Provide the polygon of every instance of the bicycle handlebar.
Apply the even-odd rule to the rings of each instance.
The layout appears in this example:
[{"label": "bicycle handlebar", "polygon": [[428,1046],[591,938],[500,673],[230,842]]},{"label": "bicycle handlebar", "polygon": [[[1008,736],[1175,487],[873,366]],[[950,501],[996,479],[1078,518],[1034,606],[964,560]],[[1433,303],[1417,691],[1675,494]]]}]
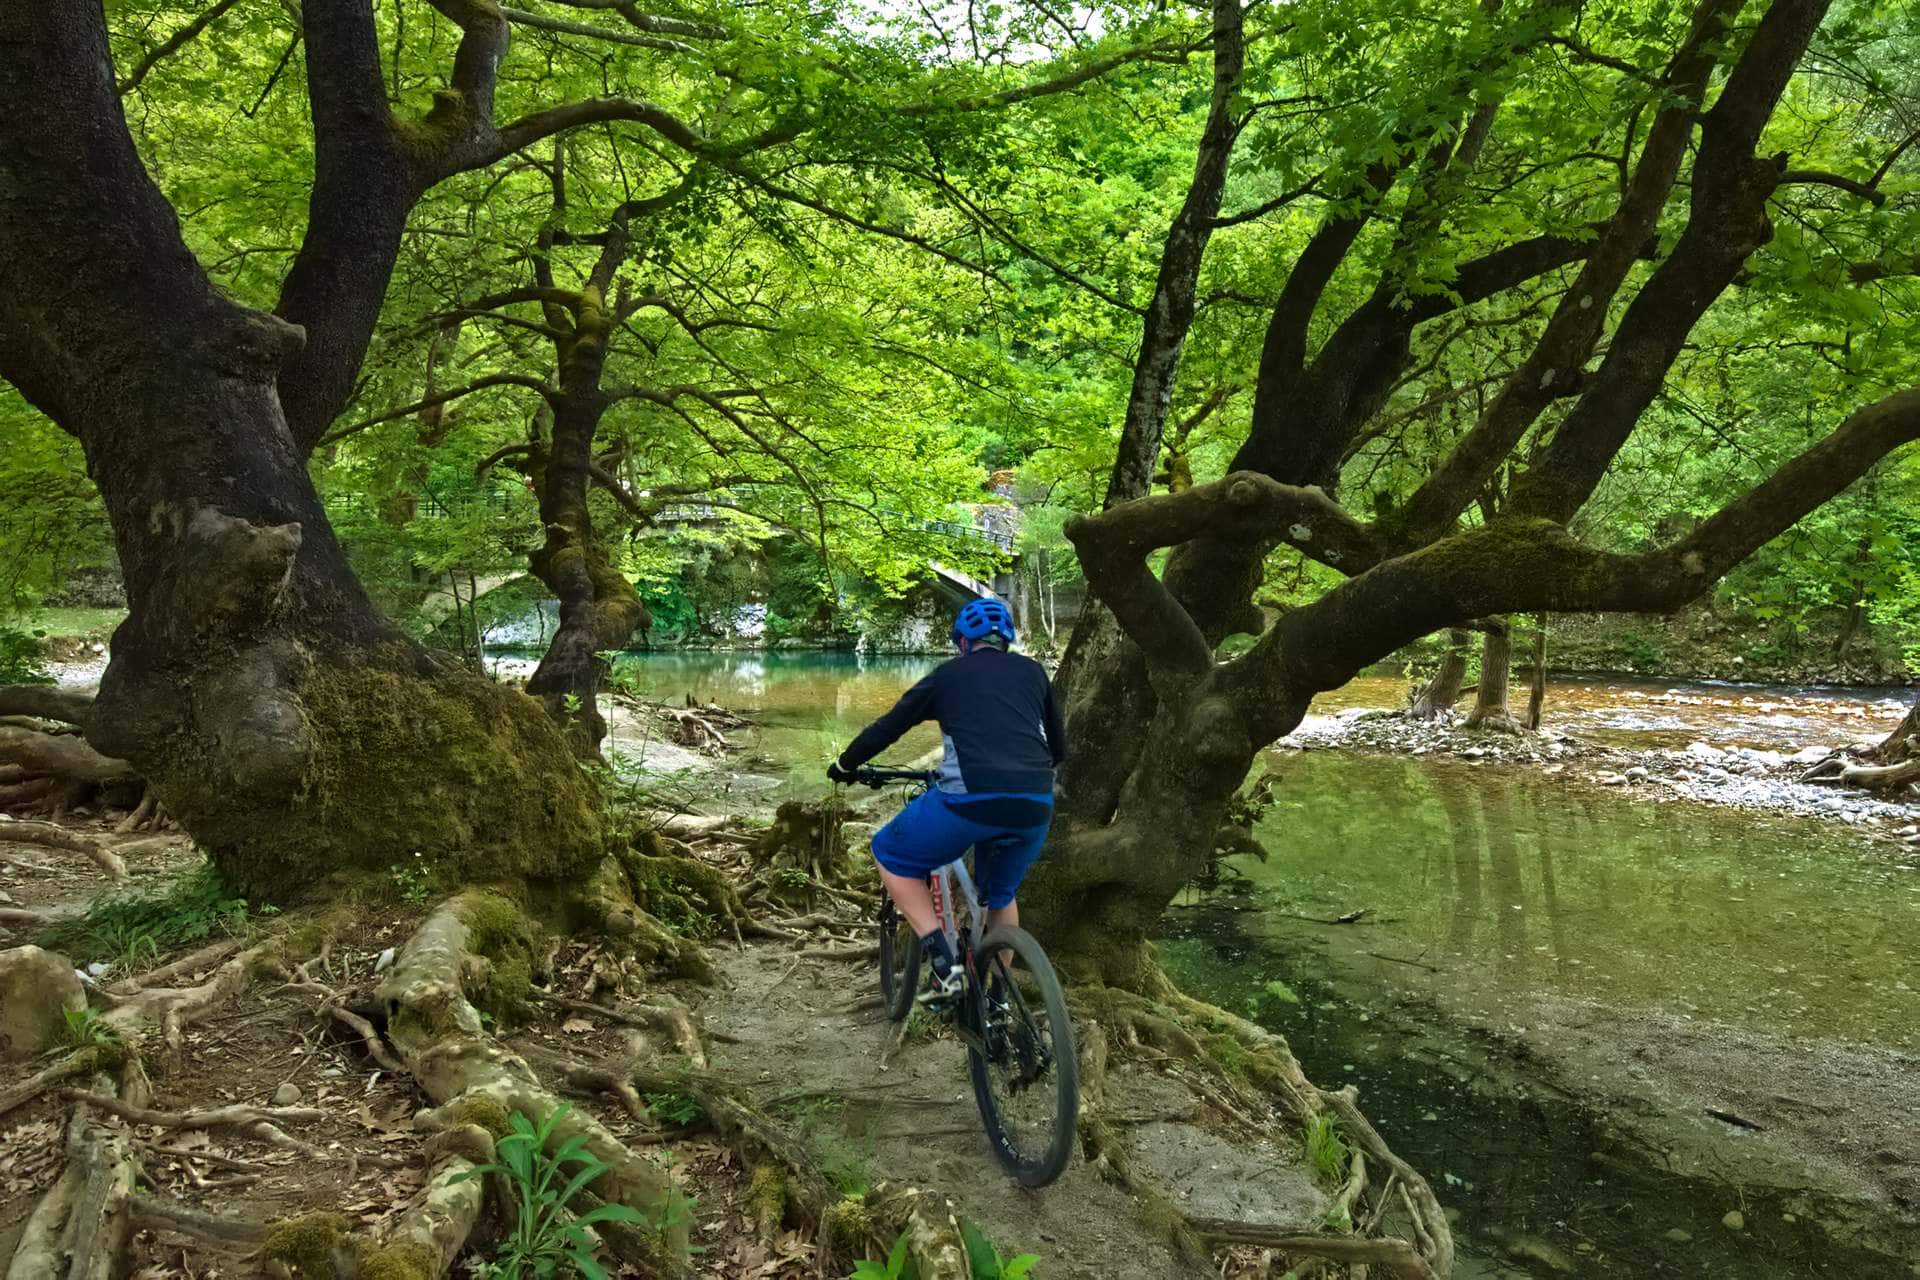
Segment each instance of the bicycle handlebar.
[{"label": "bicycle handlebar", "polygon": [[852,783],[878,789],[892,782],[912,782],[932,784],[937,777],[937,773],[933,771],[887,768],[863,767],[853,771]]}]

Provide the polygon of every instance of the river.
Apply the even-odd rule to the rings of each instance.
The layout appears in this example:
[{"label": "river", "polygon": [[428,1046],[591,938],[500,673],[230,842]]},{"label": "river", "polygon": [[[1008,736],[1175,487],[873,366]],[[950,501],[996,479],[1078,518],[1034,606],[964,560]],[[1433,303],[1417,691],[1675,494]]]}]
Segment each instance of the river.
[{"label": "river", "polygon": [[[1914,854],[1863,839],[1843,825],[1683,802],[1654,803],[1515,766],[1322,750],[1268,752],[1277,799],[1256,830],[1270,857],[1233,859],[1219,884],[1188,892],[1169,914],[1162,954],[1186,987],[1285,1032],[1316,1081],[1359,1086],[1363,1108],[1461,1216],[1462,1276],[1913,1276],[1920,1251],[1905,1234],[1920,1179],[1912,1135],[1920,1132],[1920,870]],[[645,697],[716,702],[755,717],[749,766],[813,793],[823,763],[929,665],[928,660],[844,655],[674,653],[622,657],[620,679]],[[1904,710],[1896,692],[1557,679],[1548,697],[1548,728],[1623,747],[1797,747],[1878,737]],[[1403,681],[1367,678],[1320,702],[1315,717],[1403,702]],[[894,754],[904,759],[934,744],[926,728]]]}]

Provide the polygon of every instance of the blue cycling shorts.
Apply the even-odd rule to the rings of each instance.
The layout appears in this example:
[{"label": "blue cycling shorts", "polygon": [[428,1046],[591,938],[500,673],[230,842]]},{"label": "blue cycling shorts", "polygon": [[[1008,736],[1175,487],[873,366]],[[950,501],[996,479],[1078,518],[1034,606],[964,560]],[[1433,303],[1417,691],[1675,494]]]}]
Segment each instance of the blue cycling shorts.
[{"label": "blue cycling shorts", "polygon": [[918,796],[872,837],[873,854],[882,868],[896,875],[919,878],[962,857],[969,847],[978,846],[974,872],[978,892],[989,909],[1004,908],[1014,900],[1018,887],[1044,845],[1052,815],[1052,794],[948,794],[935,789]]}]

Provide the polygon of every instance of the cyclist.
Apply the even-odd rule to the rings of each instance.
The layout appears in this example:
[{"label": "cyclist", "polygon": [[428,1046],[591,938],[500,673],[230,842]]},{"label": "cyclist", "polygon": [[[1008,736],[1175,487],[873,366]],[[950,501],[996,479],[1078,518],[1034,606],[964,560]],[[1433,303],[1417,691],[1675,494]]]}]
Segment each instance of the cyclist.
[{"label": "cyclist", "polygon": [[1044,668],[1009,649],[1017,637],[1011,613],[1001,601],[989,598],[970,602],[959,611],[950,634],[960,656],[940,665],[903,695],[894,707],[860,733],[826,772],[834,782],[852,781],[855,771],[890,746],[914,725],[933,718],[940,724],[944,751],[934,787],[910,803],[875,835],[871,846],[889,894],[922,943],[932,968],[933,998],[950,998],[962,988],[951,944],[937,917],[926,878],[977,845],[976,872],[980,895],[988,909],[987,928],[1019,923],[1015,892],[1044,844],[1052,816],[1054,771],[1066,754],[1061,716]]}]

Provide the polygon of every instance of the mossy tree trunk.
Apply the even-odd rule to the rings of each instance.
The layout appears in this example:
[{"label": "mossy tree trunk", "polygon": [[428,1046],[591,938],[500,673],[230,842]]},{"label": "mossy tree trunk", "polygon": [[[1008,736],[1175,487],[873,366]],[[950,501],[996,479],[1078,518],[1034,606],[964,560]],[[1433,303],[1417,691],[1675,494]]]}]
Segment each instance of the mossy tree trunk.
[{"label": "mossy tree trunk", "polygon": [[[1145,944],[1171,895],[1200,867],[1229,800],[1259,750],[1297,725],[1310,699],[1422,635],[1517,611],[1668,611],[1697,596],[1742,559],[1920,433],[1920,388],[1867,405],[1755,488],[1673,543],[1640,555],[1616,555],[1580,543],[1567,528],[1658,393],[1693,327],[1771,235],[1767,206],[1784,177],[1781,159],[1756,155],[1762,132],[1827,7],[1826,0],[1772,0],[1742,43],[1725,40],[1737,3],[1703,0],[1671,56],[1614,214],[1584,236],[1540,235],[1449,265],[1446,291],[1412,291],[1390,266],[1345,317],[1327,317],[1322,300],[1333,277],[1367,269],[1352,249],[1370,231],[1397,248],[1431,242],[1450,203],[1472,199],[1467,181],[1500,105],[1476,96],[1476,72],[1506,65],[1540,37],[1527,23],[1499,24],[1479,66],[1462,66],[1454,118],[1353,179],[1297,259],[1273,307],[1257,370],[1250,431],[1224,480],[1148,496],[1151,438],[1124,431],[1108,509],[1068,525],[1094,596],[1058,675],[1070,746],[1054,840],[1023,891],[1023,907],[1064,966],[1123,984],[1149,977]],[[1364,523],[1334,498],[1342,464],[1407,368],[1418,327],[1561,269],[1572,270],[1530,354],[1407,502]],[[1283,546],[1347,577],[1317,600],[1281,614],[1249,652],[1222,664],[1214,656],[1225,635],[1263,628],[1253,601],[1267,556]],[[1546,445],[1523,447],[1549,404],[1573,400]],[[1463,528],[1462,515],[1497,483],[1505,494],[1494,517]],[[1662,236],[1662,217],[1686,210],[1677,238]],[[1664,243],[1673,246],[1648,272],[1633,269]],[[1506,667],[1504,649],[1489,674],[1496,686]],[[1708,109],[1705,89],[1719,76],[1724,84]]]},{"label": "mossy tree trunk", "polygon": [[1438,719],[1450,712],[1461,696],[1468,667],[1466,648],[1470,637],[1469,631],[1456,628],[1448,631],[1448,646],[1435,673],[1420,690],[1410,706],[1409,715],[1417,719],[1430,721]]},{"label": "mossy tree trunk", "polygon": [[[534,421],[551,421],[550,438],[530,440],[526,468],[539,499],[545,542],[531,555],[531,570],[559,599],[559,625],[527,688],[543,701],[579,755],[597,758],[607,727],[598,703],[599,687],[609,668],[605,653],[625,648],[635,632],[650,625],[651,617],[630,580],[621,572],[594,523],[590,497],[596,478],[609,493],[631,505],[632,498],[595,460],[595,441],[602,419],[617,397],[601,387],[613,331],[638,308],[622,287],[614,298],[616,273],[626,257],[634,205],[624,205],[614,214],[588,279],[576,290],[555,288],[549,238],[535,256],[538,298],[555,341],[558,373],[548,412]],[[564,183],[556,179],[556,222],[563,202]],[[555,173],[565,165],[564,149],[555,149]]]},{"label": "mossy tree trunk", "polygon": [[[351,305],[299,325],[239,306],[216,291],[182,239],[175,213],[148,177],[124,124],[99,5],[9,5],[0,16],[0,374],[82,444],[112,524],[130,601],[88,730],[97,747],[132,763],[178,819],[253,896],[284,899],[311,893],[336,874],[381,869],[416,851],[453,878],[571,878],[601,852],[602,821],[592,790],[538,705],[449,665],[406,641],[373,609],[348,566],[304,465],[314,433],[294,429],[282,407],[282,383],[331,323],[369,329]],[[372,21],[352,5],[316,0],[307,5],[317,124],[337,111],[340,89],[321,82],[357,67],[365,43],[334,28],[343,12]],[[370,169],[354,198],[383,205],[363,217],[401,215],[427,179],[418,167],[393,190]],[[375,290],[370,269],[340,274],[337,288]],[[325,384],[333,385],[338,347],[361,339],[331,334]],[[318,216],[308,235],[325,240],[340,219]],[[302,405],[333,396],[317,383],[304,388]],[[439,163],[416,146],[409,164]]]},{"label": "mossy tree trunk", "polygon": [[1521,726],[1512,716],[1510,704],[1511,660],[1511,628],[1506,619],[1488,619],[1483,635],[1481,671],[1476,693],[1475,705],[1466,722],[1468,728],[1481,728],[1502,732],[1520,732]]}]

